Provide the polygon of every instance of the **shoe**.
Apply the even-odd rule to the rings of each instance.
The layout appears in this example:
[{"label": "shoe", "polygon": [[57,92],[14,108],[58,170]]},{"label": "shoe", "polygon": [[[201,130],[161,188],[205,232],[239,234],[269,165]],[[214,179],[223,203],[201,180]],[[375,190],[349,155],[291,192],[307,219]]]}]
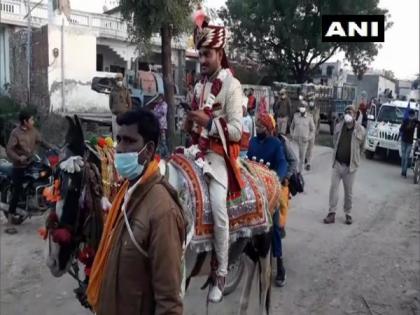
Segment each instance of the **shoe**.
[{"label": "shoe", "polygon": [[4,230],[4,231],[6,234],[13,235],[18,233],[17,229],[14,227],[9,227]]},{"label": "shoe", "polygon": [[401,176],[406,178],[407,176],[407,175],[404,171],[403,173],[402,171]]},{"label": "shoe", "polygon": [[311,168],[310,164],[308,164],[305,166],[305,170],[310,171]]},{"label": "shoe", "polygon": [[275,285],[278,287],[284,287],[286,284],[286,272],[284,267],[282,258],[277,258],[277,274],[275,280]]},{"label": "shoe", "polygon": [[278,287],[283,287],[285,286],[287,282],[286,283],[287,276],[285,275],[283,279],[279,279],[276,277],[275,281],[275,285]]},{"label": "shoe", "polygon": [[217,276],[214,283],[211,285],[208,297],[208,301],[212,303],[220,303],[223,299],[223,293],[225,285],[225,277]]},{"label": "shoe", "polygon": [[348,225],[351,225],[352,223],[352,217],[350,215],[346,215],[345,223]]},{"label": "shoe", "polygon": [[16,214],[9,214],[9,223],[13,225],[18,225],[22,224],[25,219],[28,218],[28,215],[22,216],[24,215]]},{"label": "shoe", "polygon": [[326,218],[325,217],[323,221],[326,225],[327,224],[335,223],[335,214],[336,213],[332,212],[328,214]]}]

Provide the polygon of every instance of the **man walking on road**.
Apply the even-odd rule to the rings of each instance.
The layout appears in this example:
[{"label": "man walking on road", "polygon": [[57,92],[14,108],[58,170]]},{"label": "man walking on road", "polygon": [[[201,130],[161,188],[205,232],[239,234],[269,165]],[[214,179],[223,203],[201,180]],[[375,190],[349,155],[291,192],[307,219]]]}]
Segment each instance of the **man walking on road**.
[{"label": "man walking on road", "polygon": [[109,106],[112,113],[112,135],[115,142],[118,131],[117,116],[121,114],[131,110],[132,106],[131,97],[129,90],[123,85],[123,77],[122,73],[117,73],[115,79],[116,84],[112,88],[109,98]]},{"label": "man walking on road", "polygon": [[[268,114],[264,113],[258,116],[256,124],[257,136],[251,139],[247,155],[250,160],[255,157],[257,161],[263,160],[264,163],[270,163],[269,168],[275,171],[283,184],[288,181],[287,176],[289,171],[288,164],[286,160],[285,147],[282,142],[276,137],[272,135],[275,128],[274,120]],[[280,209],[276,209],[273,215],[273,255],[277,261],[277,273],[275,281],[276,285],[280,287],[284,286],[286,282],[286,274],[283,262],[282,241],[282,234],[284,234],[284,229],[286,220],[288,203],[288,197],[289,193],[287,185],[283,185],[282,192],[282,200]]]},{"label": "man walking on road", "polygon": [[280,90],[279,99],[277,99],[273,107],[274,115],[275,121],[276,119],[277,129],[277,133],[280,134],[286,134],[288,126],[289,126],[292,113],[291,104],[290,99],[288,98],[286,90],[284,88]]},{"label": "man walking on road", "polygon": [[325,224],[335,223],[335,214],[337,209],[338,201],[339,184],[343,180],[344,192],[344,211],[346,215],[345,223],[349,225],[353,223],[351,215],[352,205],[353,188],[356,172],[359,166],[366,134],[365,128],[355,120],[356,116],[356,111],[353,105],[346,106],[344,120],[337,125],[334,134],[333,140],[334,144],[333,167],[329,198],[329,212],[327,216],[324,220]]},{"label": "man walking on road", "polygon": [[315,132],[308,144],[308,147],[305,158],[305,168],[308,172],[311,168],[311,161],[312,157],[313,149],[315,145],[315,140],[318,133],[319,124],[320,116],[320,112],[319,107],[315,106],[315,102],[313,100],[309,102],[309,104],[308,113],[312,115],[314,122],[315,128]]},{"label": "man walking on road", "polygon": [[420,139],[420,126],[419,122],[416,118],[416,113],[412,108],[408,112],[408,119],[404,119],[402,124],[400,128],[401,136],[401,166],[402,170],[401,174],[403,177],[407,177],[407,170],[409,167],[409,161],[414,139],[414,133],[417,126],[417,139]]},{"label": "man walking on road", "polygon": [[254,89],[252,88],[251,87],[248,91],[248,111],[251,116],[253,116],[255,115],[256,105],[256,99],[254,95]]},{"label": "man walking on road", "polygon": [[299,108],[299,113],[295,113],[291,126],[291,134],[293,139],[297,142],[299,149],[299,164],[298,169],[299,173],[302,173],[305,158],[309,143],[309,142],[315,135],[315,127],[313,118],[311,114],[307,113],[307,105],[303,100]]},{"label": "man walking on road", "polygon": [[183,304],[181,296],[182,270],[182,254],[186,231],[186,223],[177,197],[177,193],[162,176],[159,169],[159,159],[155,154],[159,136],[159,122],[151,112],[142,110],[126,112],[118,117],[119,128],[115,162],[118,173],[126,180],[114,200],[106,222],[99,247],[91,270],[87,292],[88,300],[97,315],[117,315],[162,314],[181,315],[183,311]]}]

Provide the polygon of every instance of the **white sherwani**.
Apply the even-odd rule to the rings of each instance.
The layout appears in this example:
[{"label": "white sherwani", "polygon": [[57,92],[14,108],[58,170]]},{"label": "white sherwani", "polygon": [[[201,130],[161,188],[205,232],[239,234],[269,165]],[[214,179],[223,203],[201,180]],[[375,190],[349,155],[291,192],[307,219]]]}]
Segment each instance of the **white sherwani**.
[{"label": "white sherwani", "polygon": [[[229,218],[228,218],[226,201],[228,190],[228,179],[226,163],[224,157],[209,150],[204,158],[203,172],[210,176],[209,186],[210,198],[214,222],[214,244],[218,263],[217,276],[227,276],[229,241]],[[242,106],[243,94],[240,82],[232,76],[229,70],[221,69],[216,78],[222,78],[222,86],[220,92],[215,98],[212,108],[213,118],[212,126],[208,134],[209,137],[218,137],[224,141],[235,142],[240,142],[242,134],[242,119],[243,113]],[[199,109],[203,109],[210,94],[212,82],[210,81],[205,84],[198,83],[195,88],[195,97],[199,105]],[[224,134],[219,132],[218,121],[222,118],[226,121],[228,132],[228,139],[224,139]],[[195,130],[197,131],[197,126],[194,126]]]},{"label": "white sherwani", "polygon": [[[242,108],[242,100],[243,94],[240,82],[230,74],[229,70],[224,69],[220,70],[227,72],[223,82],[222,87],[218,95],[216,96],[213,107],[213,122],[212,127],[209,133],[210,137],[220,137],[216,124],[216,120],[223,118],[227,123],[229,139],[225,139],[232,142],[238,142],[241,140],[242,130],[242,119],[243,115]],[[206,157],[203,169],[204,173],[208,173],[210,175],[227,188],[227,183],[228,181],[225,161],[223,157],[211,151],[209,151]],[[204,86],[200,83],[197,84],[194,91],[195,97],[199,105],[199,109],[203,109],[206,100],[210,93],[212,84],[209,80]],[[204,95],[201,107],[199,101],[204,89]],[[214,105],[220,104],[220,108]]]}]

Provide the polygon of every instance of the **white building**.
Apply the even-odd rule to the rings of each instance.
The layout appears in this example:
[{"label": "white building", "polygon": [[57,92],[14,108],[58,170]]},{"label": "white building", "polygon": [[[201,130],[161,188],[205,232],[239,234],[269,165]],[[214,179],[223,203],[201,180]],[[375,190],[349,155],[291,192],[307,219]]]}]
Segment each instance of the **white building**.
[{"label": "white building", "polygon": [[397,93],[398,99],[405,100],[407,100],[411,92],[412,85],[412,81],[408,80],[398,80],[397,83]]},{"label": "white building", "polygon": [[[143,62],[153,64],[158,70],[161,62],[160,51],[160,38],[156,35],[152,40],[152,53],[143,57],[140,49],[128,41],[127,25],[122,20],[118,10],[111,10],[101,14],[72,10],[68,22],[65,15],[53,10],[52,0],[42,2],[30,0],[32,33],[30,90],[27,83],[27,41],[28,10],[24,0],[0,0],[0,93],[9,93],[20,101],[25,103],[29,94],[33,105],[47,106],[48,110],[72,111],[108,111],[108,96],[91,91],[91,79],[95,76],[108,76],[116,72],[124,72],[134,66],[133,61],[140,56]],[[175,83],[182,89],[184,75],[186,40],[173,40],[172,59]],[[106,5],[113,6],[113,0],[108,0]]]}]

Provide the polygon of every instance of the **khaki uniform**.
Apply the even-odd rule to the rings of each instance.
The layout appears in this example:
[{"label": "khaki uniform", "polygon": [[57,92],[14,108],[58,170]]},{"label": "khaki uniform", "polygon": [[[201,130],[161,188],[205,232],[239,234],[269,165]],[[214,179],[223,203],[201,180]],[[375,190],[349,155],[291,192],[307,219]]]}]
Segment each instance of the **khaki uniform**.
[{"label": "khaki uniform", "polygon": [[295,113],[291,126],[291,134],[293,139],[297,142],[299,149],[299,157],[298,172],[302,173],[307,150],[309,143],[315,135],[315,126],[313,118],[311,114],[307,113],[303,116],[299,113]]},{"label": "khaki uniform", "polygon": [[305,158],[306,164],[311,164],[312,155],[315,144],[316,136],[318,135],[319,129],[320,111],[318,107],[314,106],[313,108],[309,107],[308,107],[307,111],[313,116],[315,128],[315,133],[313,138],[309,141],[307,150]]}]

